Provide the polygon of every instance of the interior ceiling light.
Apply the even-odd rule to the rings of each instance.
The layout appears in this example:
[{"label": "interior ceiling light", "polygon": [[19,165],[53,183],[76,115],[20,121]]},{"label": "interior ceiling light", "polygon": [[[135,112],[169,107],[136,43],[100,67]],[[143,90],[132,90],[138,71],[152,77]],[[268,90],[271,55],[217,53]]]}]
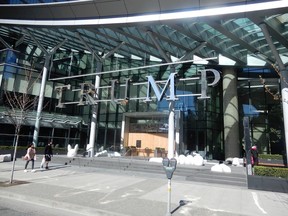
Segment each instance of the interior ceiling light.
[{"label": "interior ceiling light", "polygon": [[288,7],[288,0],[279,0],[277,1],[273,1],[256,3],[233,6],[213,8],[207,9],[193,10],[177,12],[167,13],[163,13],[146,15],[130,16],[126,16],[114,18],[92,19],[68,20],[28,20],[6,19],[0,19],[0,23],[5,24],[30,25],[58,26],[93,25],[114,24],[131,23],[140,22],[159,21],[191,18],[221,15],[239,13],[258,11],[264,10],[271,9],[283,8]]}]

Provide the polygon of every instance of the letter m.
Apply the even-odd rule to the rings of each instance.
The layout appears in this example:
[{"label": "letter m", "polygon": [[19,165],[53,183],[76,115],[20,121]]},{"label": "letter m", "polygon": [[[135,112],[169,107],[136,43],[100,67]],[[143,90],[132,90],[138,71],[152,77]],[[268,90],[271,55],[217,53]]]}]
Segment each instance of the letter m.
[{"label": "letter m", "polygon": [[168,86],[170,82],[170,89],[169,87],[170,92],[170,96],[168,96],[167,100],[177,100],[177,98],[175,96],[175,74],[177,73],[171,73],[163,89],[161,88],[162,91],[160,92],[159,88],[152,76],[147,76],[148,80],[147,87],[147,92],[146,99],[143,101],[149,102],[147,101],[152,101],[150,96],[151,90],[151,86],[157,98],[159,102],[160,101],[163,99],[163,96],[165,92],[168,87]]}]

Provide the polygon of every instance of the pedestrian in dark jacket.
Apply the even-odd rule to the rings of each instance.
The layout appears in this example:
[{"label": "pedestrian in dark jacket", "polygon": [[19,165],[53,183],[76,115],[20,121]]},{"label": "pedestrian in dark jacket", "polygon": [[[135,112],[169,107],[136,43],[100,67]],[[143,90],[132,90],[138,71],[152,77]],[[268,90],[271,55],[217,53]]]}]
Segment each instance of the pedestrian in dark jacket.
[{"label": "pedestrian in dark jacket", "polygon": [[45,146],[43,158],[41,164],[40,168],[43,169],[44,167],[44,164],[46,164],[46,167],[45,168],[48,169],[49,168],[48,165],[51,160],[52,155],[53,157],[52,142],[50,142]]}]

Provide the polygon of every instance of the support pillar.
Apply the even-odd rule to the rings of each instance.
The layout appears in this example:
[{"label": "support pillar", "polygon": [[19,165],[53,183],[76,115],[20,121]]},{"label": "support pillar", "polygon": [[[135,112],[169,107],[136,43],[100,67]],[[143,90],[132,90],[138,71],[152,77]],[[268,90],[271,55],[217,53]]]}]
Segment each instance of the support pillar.
[{"label": "support pillar", "polygon": [[44,64],[42,77],[39,95],[39,97],[37,109],[35,124],[34,132],[33,137],[33,142],[35,146],[35,148],[38,144],[38,139],[40,128],[40,123],[42,112],[44,99],[45,95],[45,91],[48,73],[48,69],[50,64],[50,60],[51,56],[66,40],[65,40],[57,46],[53,48],[51,52],[47,53],[49,52],[45,51],[45,62]]},{"label": "support pillar", "polygon": [[[174,157],[175,145],[175,102],[173,99],[169,101],[169,108],[168,125],[169,123],[168,130],[168,153],[167,157],[170,159]],[[174,73],[175,71],[175,67],[171,66],[170,69],[170,73]]]},{"label": "support pillar", "polygon": [[45,56],[45,61],[43,69],[42,79],[40,88],[38,105],[37,110],[34,132],[33,137],[33,142],[35,146],[35,148],[38,144],[38,139],[40,128],[40,122],[43,106],[44,99],[45,93],[46,83],[48,74],[48,70],[50,63],[50,59],[51,57],[57,50],[59,48],[68,40],[66,39],[65,39],[49,51],[46,50],[41,44],[34,36],[29,30],[25,29],[24,30],[32,39],[37,45],[42,52],[44,52]]},{"label": "support pillar", "polygon": [[[89,146],[91,146],[91,149],[88,151],[91,151],[90,157],[93,157],[95,153],[95,145],[96,133],[97,129],[96,126],[97,122],[98,104],[94,104],[92,108],[92,116],[90,128]],[[97,100],[99,99],[100,89],[100,79],[101,79],[100,75],[96,75],[95,81],[96,99]],[[97,63],[97,67],[96,72],[101,72],[102,70],[102,62],[98,61]]]},{"label": "support pillar", "polygon": [[168,121],[169,125],[168,134],[168,153],[167,157],[170,159],[174,157],[175,141],[175,110],[174,105],[175,107],[175,101],[170,101],[169,104],[169,114]]},{"label": "support pillar", "polygon": [[44,98],[45,94],[45,90],[47,78],[48,70],[50,59],[51,56],[50,55],[46,55],[45,60],[42,77],[41,85],[40,89],[39,98],[38,104],[36,117],[35,124],[34,132],[33,137],[33,142],[36,147],[38,144],[38,139],[40,128],[40,123],[43,106]]},{"label": "support pillar", "polygon": [[224,135],[225,155],[225,159],[229,157],[240,157],[239,129],[239,111],[238,107],[237,84],[237,75],[235,70],[231,67],[224,67],[222,73],[223,71],[223,104],[224,126]]},{"label": "support pillar", "polygon": [[[76,32],[75,34],[85,46],[92,54],[93,56],[93,61],[95,57],[97,64],[96,72],[100,73],[102,70],[102,66],[105,59],[109,57],[119,50],[125,43],[126,42],[121,42],[120,44],[110,51],[102,56],[103,57],[98,56],[94,51],[88,44],[80,34],[81,33]],[[97,130],[96,123],[97,125],[97,120],[98,104],[92,106],[92,116],[90,130],[89,142],[90,150],[91,152],[90,157],[94,157],[95,151],[95,143]],[[101,75],[97,74],[95,79],[96,99],[97,100],[99,99],[100,89],[100,85]],[[92,66],[92,71],[93,69],[93,64]],[[105,137],[106,139],[106,134]]]}]

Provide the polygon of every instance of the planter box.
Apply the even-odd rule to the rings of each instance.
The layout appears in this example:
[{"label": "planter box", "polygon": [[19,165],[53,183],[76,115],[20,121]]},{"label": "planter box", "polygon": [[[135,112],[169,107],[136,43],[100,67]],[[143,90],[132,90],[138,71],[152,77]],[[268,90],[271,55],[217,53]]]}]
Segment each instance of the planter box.
[{"label": "planter box", "polygon": [[270,191],[275,192],[288,193],[288,179],[277,178],[273,177],[264,176],[248,175],[247,178],[248,184],[248,188],[250,189],[259,190]]},{"label": "planter box", "polygon": [[285,163],[284,160],[268,159],[261,159],[260,157],[259,161],[259,165],[268,166],[283,167],[285,167]]},{"label": "planter box", "polygon": [[[0,154],[11,154],[11,160],[13,160],[14,150],[15,149],[3,149],[5,150],[0,150]],[[27,150],[23,149],[17,149],[16,156],[16,158],[20,158],[26,154],[27,152]]]}]

